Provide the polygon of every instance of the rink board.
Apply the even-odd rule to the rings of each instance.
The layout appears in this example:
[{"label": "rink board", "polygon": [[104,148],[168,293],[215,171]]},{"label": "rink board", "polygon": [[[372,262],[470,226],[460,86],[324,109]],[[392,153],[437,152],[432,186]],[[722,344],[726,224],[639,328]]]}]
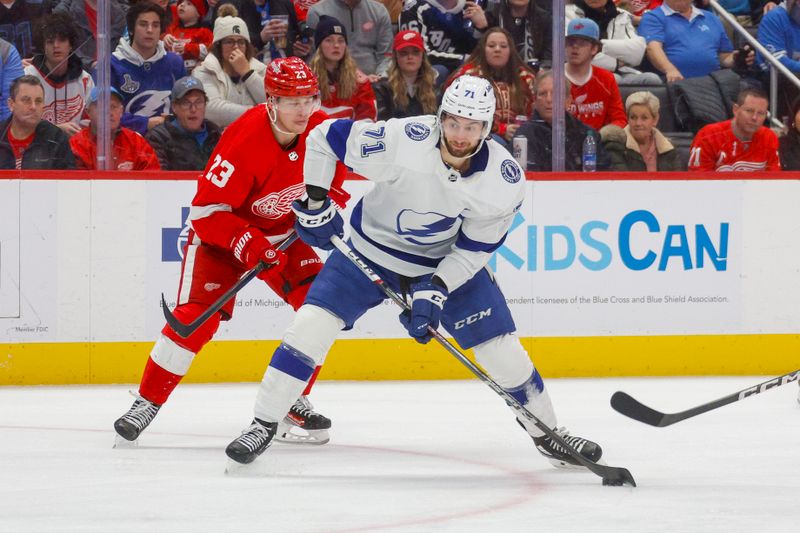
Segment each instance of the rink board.
[{"label": "rink board", "polygon": [[[800,341],[800,275],[800,222],[795,214],[800,194],[799,177],[785,172],[762,179],[685,179],[689,174],[648,175],[645,181],[638,175],[537,175],[504,243],[490,261],[514,315],[518,330],[538,367],[546,376],[773,374],[795,369]],[[161,292],[174,307],[188,206],[196,187],[191,173],[60,175],[38,173],[0,177],[0,384],[137,382],[152,342],[163,325]],[[437,345],[422,346],[407,338],[397,320],[397,310],[388,303],[373,311],[335,344],[321,377],[325,379],[435,379],[468,377],[467,371]],[[199,382],[247,381],[260,379],[268,359],[292,316],[291,310],[258,282],[241,291],[233,320],[222,325],[215,341],[198,357],[187,379]],[[355,202],[371,185],[355,179],[347,184]]]}]

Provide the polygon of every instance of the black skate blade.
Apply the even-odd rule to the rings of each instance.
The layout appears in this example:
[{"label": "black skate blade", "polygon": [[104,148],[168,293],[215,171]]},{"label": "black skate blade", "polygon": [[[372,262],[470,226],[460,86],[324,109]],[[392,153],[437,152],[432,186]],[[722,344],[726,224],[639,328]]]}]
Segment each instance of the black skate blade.
[{"label": "black skate blade", "polygon": [[118,434],[115,434],[115,441],[112,447],[114,449],[137,449],[139,445],[138,439],[131,441],[124,438]]}]

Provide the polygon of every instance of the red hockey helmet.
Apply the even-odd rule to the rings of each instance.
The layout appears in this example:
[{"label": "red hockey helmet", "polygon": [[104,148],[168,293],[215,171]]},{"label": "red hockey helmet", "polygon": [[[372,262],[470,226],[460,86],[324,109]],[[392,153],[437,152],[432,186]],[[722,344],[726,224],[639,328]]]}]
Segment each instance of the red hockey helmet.
[{"label": "red hockey helmet", "polygon": [[317,78],[306,63],[298,57],[292,56],[273,60],[269,65],[267,69],[264,83],[267,96],[280,97],[293,97],[314,96],[318,95],[319,91]]}]

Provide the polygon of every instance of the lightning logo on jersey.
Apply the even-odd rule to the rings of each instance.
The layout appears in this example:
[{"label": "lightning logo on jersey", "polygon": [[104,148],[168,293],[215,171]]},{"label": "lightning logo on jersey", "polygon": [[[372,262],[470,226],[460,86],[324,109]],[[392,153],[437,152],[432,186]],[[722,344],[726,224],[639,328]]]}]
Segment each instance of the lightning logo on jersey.
[{"label": "lightning logo on jersey", "polygon": [[421,245],[427,245],[440,243],[452,237],[453,232],[452,230],[458,218],[448,217],[442,214],[434,212],[421,213],[408,209],[404,209],[397,215],[397,233],[402,236],[409,242]]}]

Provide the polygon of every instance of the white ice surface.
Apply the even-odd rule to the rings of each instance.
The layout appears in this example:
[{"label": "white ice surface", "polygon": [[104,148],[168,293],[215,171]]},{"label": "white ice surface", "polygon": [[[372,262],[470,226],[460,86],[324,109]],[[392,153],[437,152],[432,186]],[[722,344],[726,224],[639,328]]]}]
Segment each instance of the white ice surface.
[{"label": "white ice surface", "polygon": [[797,402],[798,387],[793,383],[666,428],[654,428],[626,419],[609,408],[611,393],[621,389],[659,410],[679,411],[763,381],[761,377],[730,378],[548,380],[559,421],[574,433],[601,442],[608,464],[630,468],[639,488],[606,487],[591,473],[555,470],[536,451],[501,400],[480,382],[440,382],[318,383],[312,397],[316,407],[334,420],[331,443],[317,447],[275,444],[253,466],[249,477],[226,477],[224,447],[250,420],[256,385],[181,385],[141,439],[139,449],[113,450],[113,420],[127,410],[132,400],[125,386],[0,388],[0,532],[245,531],[304,532],[406,531],[491,532],[500,531],[573,532],[800,532],[800,407]]}]

